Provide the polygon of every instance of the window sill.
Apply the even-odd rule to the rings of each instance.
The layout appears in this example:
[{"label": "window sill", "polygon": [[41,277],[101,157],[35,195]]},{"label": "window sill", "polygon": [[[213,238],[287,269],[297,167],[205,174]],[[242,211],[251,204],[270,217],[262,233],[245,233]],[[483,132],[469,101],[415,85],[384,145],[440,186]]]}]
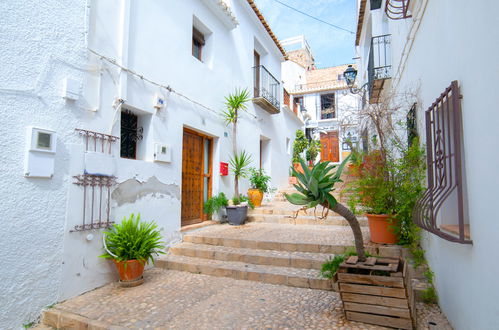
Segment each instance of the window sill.
[{"label": "window sill", "polygon": [[[440,229],[449,233],[454,234],[459,236],[459,226],[457,225],[452,225],[448,224],[446,225],[442,225],[441,224]],[[465,224],[464,227],[464,238],[469,240],[470,239],[471,239],[470,233],[470,229],[469,224]]]}]

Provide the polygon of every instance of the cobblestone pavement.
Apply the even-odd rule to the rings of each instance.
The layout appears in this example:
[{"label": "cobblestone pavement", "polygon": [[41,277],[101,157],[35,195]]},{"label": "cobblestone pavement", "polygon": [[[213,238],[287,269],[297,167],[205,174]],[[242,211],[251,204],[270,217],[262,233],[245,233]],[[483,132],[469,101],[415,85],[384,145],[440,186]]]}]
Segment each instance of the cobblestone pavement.
[{"label": "cobblestone pavement", "polygon": [[[145,283],[138,287],[122,289],[115,283],[103,287],[56,305],[54,308],[123,328],[197,329],[384,329],[370,325],[346,321],[343,316],[339,296],[336,292],[298,288],[196,274],[154,268],[145,272]],[[436,305],[430,307],[420,304],[418,314],[420,329],[424,329],[429,320],[437,322],[439,329],[451,329]]]}]

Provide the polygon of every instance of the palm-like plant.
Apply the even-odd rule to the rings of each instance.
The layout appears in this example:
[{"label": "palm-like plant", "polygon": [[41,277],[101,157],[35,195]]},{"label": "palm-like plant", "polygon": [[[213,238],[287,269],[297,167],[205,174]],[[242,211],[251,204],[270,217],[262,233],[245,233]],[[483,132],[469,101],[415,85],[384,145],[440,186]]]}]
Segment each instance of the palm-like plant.
[{"label": "palm-like plant", "polygon": [[335,184],[342,181],[340,177],[344,167],[350,158],[348,156],[338,167],[335,172],[336,165],[332,165],[331,162],[322,162],[309,169],[303,159],[299,160],[302,166],[304,173],[300,173],[292,167],[291,170],[298,180],[298,184],[294,185],[298,192],[289,195],[285,194],[286,199],[291,203],[297,205],[301,205],[305,209],[314,208],[320,205],[339,214],[345,218],[352,229],[355,241],[355,246],[358,257],[360,261],[365,261],[365,252],[362,233],[359,223],[355,215],[345,206],[337,201],[331,193],[334,189]]},{"label": "palm-like plant", "polygon": [[235,197],[238,198],[239,196],[239,178],[246,178],[249,174],[249,170],[248,166],[250,165],[251,161],[251,155],[247,153],[243,150],[242,152],[234,154],[232,158],[229,161],[230,169],[234,175],[235,179]]},{"label": "palm-like plant", "polygon": [[246,104],[250,99],[249,92],[247,88],[242,90],[236,89],[234,93],[230,94],[225,99],[226,110],[223,111],[222,114],[224,121],[227,126],[232,125],[233,155],[237,154],[237,123],[240,111],[247,110],[247,106]]}]

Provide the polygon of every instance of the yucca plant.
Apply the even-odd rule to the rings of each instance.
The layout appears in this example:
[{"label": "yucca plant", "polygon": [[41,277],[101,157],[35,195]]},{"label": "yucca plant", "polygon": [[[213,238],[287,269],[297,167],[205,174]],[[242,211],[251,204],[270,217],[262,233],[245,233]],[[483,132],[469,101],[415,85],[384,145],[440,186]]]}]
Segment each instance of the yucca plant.
[{"label": "yucca plant", "polygon": [[237,154],[237,124],[240,112],[240,111],[247,110],[247,106],[246,104],[250,99],[250,95],[248,89],[241,89],[243,90],[236,89],[234,93],[228,95],[225,99],[225,103],[226,109],[222,113],[223,118],[226,125],[228,126],[232,123],[232,134],[233,150],[233,154]]},{"label": "yucca plant", "polygon": [[[344,167],[350,158],[348,156],[338,167],[330,162],[322,162],[317,164],[310,170],[304,160],[300,158],[299,160],[302,166],[304,173],[300,173],[291,166],[291,172],[298,178],[298,183],[294,186],[299,193],[285,194],[286,199],[291,203],[295,205],[301,205],[305,209],[314,208],[320,205],[327,209],[337,213],[346,219],[350,226],[354,235],[356,252],[360,261],[365,261],[365,252],[362,232],[358,221],[355,215],[345,206],[337,201],[332,194],[335,184],[342,181],[340,177]],[[333,170],[337,167],[336,171]]]},{"label": "yucca plant", "polygon": [[116,224],[104,232],[105,235],[106,253],[100,257],[112,259],[119,261],[137,260],[144,264],[150,261],[154,263],[153,256],[157,254],[164,254],[163,250],[166,248],[161,240],[162,236],[155,222],[146,222],[140,220],[140,214],[137,215],[131,214],[129,218],[124,218],[121,223]]},{"label": "yucca plant", "polygon": [[248,166],[250,165],[251,161],[251,155],[247,153],[243,150],[242,152],[234,154],[232,158],[229,161],[230,169],[234,175],[235,179],[234,182],[235,186],[234,189],[235,193],[234,196],[239,198],[239,178],[246,178],[249,174],[249,170]]}]

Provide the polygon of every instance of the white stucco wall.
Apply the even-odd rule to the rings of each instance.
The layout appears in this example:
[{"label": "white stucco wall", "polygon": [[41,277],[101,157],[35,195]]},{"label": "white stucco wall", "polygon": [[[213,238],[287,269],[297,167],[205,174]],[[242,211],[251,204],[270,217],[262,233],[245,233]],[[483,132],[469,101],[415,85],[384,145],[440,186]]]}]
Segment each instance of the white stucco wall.
[{"label": "white stucco wall", "polygon": [[[112,198],[111,218],[119,220],[133,212],[141,214],[143,219],[157,221],[167,240],[180,228],[182,153],[182,131],[185,126],[214,137],[213,172],[213,194],[223,190],[231,198],[233,191],[233,178],[218,176],[219,161],[228,162],[231,148],[231,129],[225,127],[218,113],[224,108],[224,96],[238,88],[248,88],[252,93],[253,81],[253,50],[256,44],[262,52],[262,63],[280,81],[281,54],[246,1],[232,0],[232,9],[240,24],[230,31],[201,0],[173,1],[147,1],[109,0],[84,3],[70,1],[64,4],[52,1],[39,2],[23,1],[14,3],[2,2],[0,8],[2,15],[0,44],[5,45],[0,55],[0,112],[2,116],[2,184],[0,189],[3,199],[0,208],[5,220],[0,230],[3,238],[0,242],[2,252],[0,329],[15,328],[36,318],[43,307],[102,285],[116,277],[108,261],[97,258],[102,252],[100,230],[70,234],[70,229],[81,223],[82,189],[73,184],[72,176],[82,174],[84,167],[84,143],[74,131],[77,127],[120,136],[120,121],[112,105],[117,97],[126,100],[125,106],[139,114],[144,128],[144,137],[139,146],[140,160],[119,159],[118,144],[113,149],[118,184]],[[268,147],[264,167],[272,177],[272,187],[286,187],[291,156],[286,148],[286,137],[292,142],[295,132],[303,123],[287,109],[276,115],[270,115],[250,102],[247,114],[243,114],[238,127],[238,146],[252,154],[254,167],[259,165],[259,139],[266,139]],[[25,178],[23,174],[26,128],[30,125],[54,130],[58,133],[54,177],[45,179]],[[111,58],[157,82],[167,85],[211,109],[214,113],[175,94],[161,91],[168,98],[166,107],[156,111],[151,101],[159,89],[138,78],[125,73],[86,50],[87,31],[89,48]],[[208,40],[209,59],[205,65],[191,56],[191,35],[194,15],[212,32]],[[62,80],[68,76],[81,84],[80,100],[73,102],[61,98]],[[172,148],[172,163],[153,163],[153,142],[169,143]],[[248,181],[242,180],[240,189],[243,193],[248,187]],[[87,240],[87,233],[93,233],[93,239]]]},{"label": "white stucco wall", "polygon": [[[430,266],[435,273],[435,283],[439,298],[439,303],[453,327],[458,330],[475,330],[496,329],[499,323],[499,305],[497,301],[499,289],[496,283],[499,272],[499,265],[493,261],[495,252],[499,247],[497,236],[499,226],[495,202],[499,177],[496,170],[499,165],[499,157],[492,146],[499,138],[497,127],[499,123],[499,114],[496,110],[498,101],[497,93],[499,65],[497,61],[487,59],[499,51],[499,32],[495,23],[495,14],[499,9],[499,4],[491,1],[470,2],[463,0],[443,0],[439,1],[417,1],[416,6],[427,3],[419,28],[414,30],[412,19],[389,22],[389,31],[392,35],[393,80],[390,85],[401,92],[419,86],[420,105],[418,110],[419,128],[424,139],[423,117],[425,111],[453,80],[458,80],[463,98],[461,102],[463,122],[464,169],[465,200],[473,245],[463,245],[449,242],[430,233],[423,233],[423,243]],[[456,219],[442,219],[447,223],[453,223]],[[408,53],[407,62],[401,62]]]}]

